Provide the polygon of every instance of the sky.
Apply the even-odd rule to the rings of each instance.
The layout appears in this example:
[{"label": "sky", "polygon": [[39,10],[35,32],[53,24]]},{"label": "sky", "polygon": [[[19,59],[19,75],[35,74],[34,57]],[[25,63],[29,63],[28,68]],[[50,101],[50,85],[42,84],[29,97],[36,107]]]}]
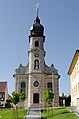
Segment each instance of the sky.
[{"label": "sky", "polygon": [[[48,66],[49,66],[53,63],[55,67],[58,71],[61,77],[60,76],[59,83],[59,93],[61,96],[63,92],[66,96],[70,94],[70,78],[67,73],[76,50],[79,49],[79,0],[38,0],[39,6],[39,17],[41,21],[41,23],[44,27],[44,35],[46,36],[45,43],[45,48],[46,54],[45,61]],[[0,81],[7,81],[8,83],[8,91],[10,95],[14,89],[14,81],[13,74],[15,74],[15,69],[18,68],[19,64],[21,63],[25,66],[26,66],[28,62],[28,58],[29,42],[30,28],[34,22],[34,21],[36,17],[36,4],[37,0],[0,0]]]}]

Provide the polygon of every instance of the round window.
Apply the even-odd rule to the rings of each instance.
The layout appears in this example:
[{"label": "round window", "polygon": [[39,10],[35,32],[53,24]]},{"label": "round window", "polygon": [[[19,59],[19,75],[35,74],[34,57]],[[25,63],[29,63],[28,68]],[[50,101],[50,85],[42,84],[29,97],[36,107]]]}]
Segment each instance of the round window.
[{"label": "round window", "polygon": [[34,87],[38,87],[39,86],[39,82],[37,81],[34,82]]}]

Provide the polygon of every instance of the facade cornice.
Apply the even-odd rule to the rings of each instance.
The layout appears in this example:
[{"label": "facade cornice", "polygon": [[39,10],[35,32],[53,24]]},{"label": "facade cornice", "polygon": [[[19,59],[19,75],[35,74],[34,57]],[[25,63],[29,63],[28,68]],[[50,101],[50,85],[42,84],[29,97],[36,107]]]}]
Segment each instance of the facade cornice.
[{"label": "facade cornice", "polygon": [[28,54],[36,51],[37,52],[42,52],[40,53],[44,54],[45,57],[46,51],[38,49],[39,48],[35,48],[30,50],[29,49]]},{"label": "facade cornice", "polygon": [[45,36],[40,34],[41,35],[37,34],[33,34],[29,36],[29,43],[32,36],[33,37],[42,37],[43,38],[43,42],[45,42]]}]

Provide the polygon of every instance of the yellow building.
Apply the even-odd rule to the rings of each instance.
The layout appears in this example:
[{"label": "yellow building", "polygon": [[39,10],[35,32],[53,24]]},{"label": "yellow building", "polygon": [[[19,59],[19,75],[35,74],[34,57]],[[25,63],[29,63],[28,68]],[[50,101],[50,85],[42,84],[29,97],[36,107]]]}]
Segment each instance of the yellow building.
[{"label": "yellow building", "polygon": [[76,51],[72,60],[68,73],[70,76],[70,81],[71,95],[71,106],[78,106],[79,104],[79,50],[76,50]]}]

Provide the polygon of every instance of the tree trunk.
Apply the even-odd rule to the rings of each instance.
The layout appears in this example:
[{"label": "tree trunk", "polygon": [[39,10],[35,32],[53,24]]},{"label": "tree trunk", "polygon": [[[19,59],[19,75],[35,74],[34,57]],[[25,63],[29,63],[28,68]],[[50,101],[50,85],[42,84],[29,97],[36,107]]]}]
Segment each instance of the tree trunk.
[{"label": "tree trunk", "polygon": [[14,119],[14,106],[13,109],[12,119]]},{"label": "tree trunk", "polygon": [[23,109],[24,107],[24,103],[22,101],[22,117],[23,119],[24,115]]},{"label": "tree trunk", "polygon": [[49,113],[48,102],[47,103],[47,117],[49,117]]},{"label": "tree trunk", "polygon": [[52,109],[53,106],[51,101],[51,106],[52,116],[53,114],[53,107]]},{"label": "tree trunk", "polygon": [[18,119],[18,107],[16,105],[16,119]]}]

